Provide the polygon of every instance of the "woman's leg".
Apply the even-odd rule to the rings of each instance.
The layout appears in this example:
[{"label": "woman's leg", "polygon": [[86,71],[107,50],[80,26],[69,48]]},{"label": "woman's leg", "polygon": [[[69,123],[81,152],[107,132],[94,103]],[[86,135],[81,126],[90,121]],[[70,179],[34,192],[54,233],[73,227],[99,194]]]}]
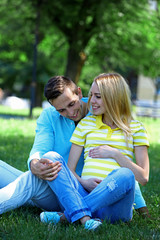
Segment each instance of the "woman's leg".
[{"label": "woman's leg", "polygon": [[119,220],[126,221],[128,221],[132,219],[133,206],[134,199],[135,185],[135,179],[134,175],[131,170],[130,170],[126,168],[120,168],[111,172],[93,191],[85,197],[84,198],[87,204],[90,208],[92,212],[95,215],[100,218],[110,220],[112,223]]},{"label": "woman's leg", "polygon": [[12,182],[8,185],[0,190],[0,214],[1,214],[10,210],[14,209],[23,205],[27,202],[32,199],[33,201],[38,207],[43,208],[48,211],[60,211],[61,209],[58,201],[56,196],[55,195],[51,190],[46,181],[44,181],[38,178],[29,171],[27,171],[19,176],[16,180]]},{"label": "woman's leg", "polygon": [[[69,169],[62,157],[58,154],[54,152],[50,152],[42,156],[48,158],[53,161],[60,161],[62,164],[62,170],[58,173],[58,177],[53,181],[48,183],[52,189],[58,197],[62,205],[65,209],[65,214],[70,221],[75,221],[81,217],[84,213],[90,216],[89,211],[91,210],[92,213],[105,207],[109,207],[113,205],[117,206],[119,218],[126,222],[132,218],[132,209],[134,200],[135,180],[133,173],[129,169],[123,168],[118,169],[114,171],[105,179],[89,194],[85,191],[81,185]],[[105,218],[110,218],[110,213],[108,213],[108,217],[106,214]],[[114,211],[112,214],[115,215]]]}]

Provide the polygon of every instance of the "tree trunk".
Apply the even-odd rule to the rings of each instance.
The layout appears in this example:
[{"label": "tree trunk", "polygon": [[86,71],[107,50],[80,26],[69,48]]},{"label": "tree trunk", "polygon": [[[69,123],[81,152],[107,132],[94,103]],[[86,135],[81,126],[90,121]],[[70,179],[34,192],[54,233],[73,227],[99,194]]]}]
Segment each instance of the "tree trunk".
[{"label": "tree trunk", "polygon": [[137,90],[138,76],[137,72],[133,69],[134,70],[130,70],[128,73],[126,79],[127,77],[128,82],[131,92],[131,100],[133,101],[137,99]]},{"label": "tree trunk", "polygon": [[80,75],[82,70],[82,68],[85,62],[86,58],[86,56],[84,52],[78,50],[73,48],[71,44],[70,47],[68,51],[68,54],[67,63],[65,75],[69,77],[77,84],[79,80]]},{"label": "tree trunk", "polygon": [[39,35],[39,28],[40,12],[40,2],[41,1],[37,2],[36,8],[36,12],[35,27],[35,31],[34,36],[35,34],[35,39],[33,51],[33,66],[32,75],[31,92],[31,99],[30,110],[29,117],[32,118],[32,113],[33,109],[35,106],[36,95],[37,79],[37,55],[38,51]]},{"label": "tree trunk", "polygon": [[44,85],[42,83],[38,83],[36,89],[35,103],[35,107],[42,107],[43,95],[44,89]]}]

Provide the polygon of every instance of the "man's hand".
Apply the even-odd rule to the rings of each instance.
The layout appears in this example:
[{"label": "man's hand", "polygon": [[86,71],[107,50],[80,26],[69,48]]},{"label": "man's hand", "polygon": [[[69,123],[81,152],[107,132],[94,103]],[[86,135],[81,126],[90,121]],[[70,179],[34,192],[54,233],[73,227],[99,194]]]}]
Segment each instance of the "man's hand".
[{"label": "man's hand", "polygon": [[55,179],[58,175],[58,173],[61,169],[61,163],[57,161],[58,162],[53,163],[51,160],[42,158],[43,159],[37,160],[39,159],[33,159],[30,164],[31,172],[39,178],[45,180],[51,181]]}]

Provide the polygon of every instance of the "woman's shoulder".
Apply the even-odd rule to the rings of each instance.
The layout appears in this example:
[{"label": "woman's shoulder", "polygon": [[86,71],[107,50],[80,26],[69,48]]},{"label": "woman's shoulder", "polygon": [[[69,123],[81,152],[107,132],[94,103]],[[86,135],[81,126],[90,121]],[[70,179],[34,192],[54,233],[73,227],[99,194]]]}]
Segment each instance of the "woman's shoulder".
[{"label": "woman's shoulder", "polygon": [[145,129],[144,124],[141,122],[137,120],[131,120],[130,126],[131,130],[136,130]]}]

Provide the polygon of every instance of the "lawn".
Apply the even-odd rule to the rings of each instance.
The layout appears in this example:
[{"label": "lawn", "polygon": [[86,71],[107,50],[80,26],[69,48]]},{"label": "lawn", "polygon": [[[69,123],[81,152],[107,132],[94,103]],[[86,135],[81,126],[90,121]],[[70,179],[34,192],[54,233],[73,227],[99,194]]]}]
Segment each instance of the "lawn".
[{"label": "lawn", "polygon": [[[25,239],[30,240],[71,239],[77,240],[102,239],[100,240],[107,239],[121,240],[142,239],[160,239],[160,189],[159,185],[160,181],[160,133],[159,129],[160,123],[160,119],[154,120],[153,119],[141,118],[148,132],[150,143],[149,153],[150,161],[150,180],[148,184],[141,188],[142,192],[147,204],[149,211],[152,216],[152,220],[144,219],[134,212],[133,220],[128,224],[123,223],[115,224],[114,225],[104,222],[101,229],[95,233],[91,232],[87,232],[83,230],[82,226],[71,224],[53,226],[51,225],[46,225],[40,222],[39,217],[40,209],[28,207],[22,207],[16,210],[4,214],[0,216],[0,239],[8,240],[19,239],[23,240]],[[27,159],[34,140],[36,121],[35,119],[4,119],[0,118],[0,158],[15,167],[23,171],[27,170]]]}]

